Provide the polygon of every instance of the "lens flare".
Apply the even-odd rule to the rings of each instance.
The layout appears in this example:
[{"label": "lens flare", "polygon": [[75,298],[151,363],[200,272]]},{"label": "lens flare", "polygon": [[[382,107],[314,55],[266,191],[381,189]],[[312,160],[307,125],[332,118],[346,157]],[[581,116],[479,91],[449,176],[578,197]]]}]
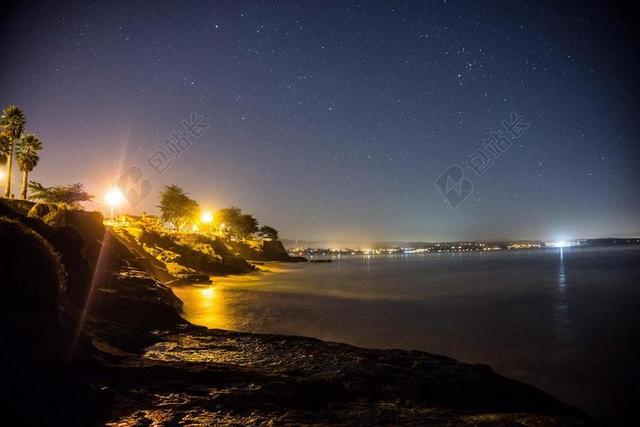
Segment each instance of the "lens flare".
[{"label": "lens flare", "polygon": [[124,195],[122,193],[117,187],[112,187],[114,188],[109,189],[105,195],[105,200],[109,205],[113,206],[117,206],[123,203],[125,199]]}]

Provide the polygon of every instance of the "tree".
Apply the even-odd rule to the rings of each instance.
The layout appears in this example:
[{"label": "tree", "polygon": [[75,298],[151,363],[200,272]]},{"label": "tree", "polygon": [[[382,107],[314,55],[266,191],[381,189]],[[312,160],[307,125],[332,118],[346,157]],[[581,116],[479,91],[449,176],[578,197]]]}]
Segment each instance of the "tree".
[{"label": "tree", "polygon": [[214,215],[214,223],[219,229],[223,230],[228,233],[234,235],[238,235],[238,226],[242,212],[240,208],[236,207],[231,207],[218,210]]},{"label": "tree", "polygon": [[182,188],[174,185],[164,186],[164,188],[160,193],[160,203],[159,207],[162,213],[162,220],[173,224],[177,229],[181,229],[188,225],[195,217],[199,209],[198,203],[187,195]]},{"label": "tree", "polygon": [[36,135],[32,134],[28,134],[21,137],[16,148],[16,160],[20,169],[23,174],[22,179],[21,196],[22,200],[27,198],[28,173],[32,171],[37,165],[40,158],[38,153],[42,148],[42,143]]},{"label": "tree", "polygon": [[238,233],[239,237],[244,238],[250,238],[252,234],[256,233],[258,230],[258,222],[256,218],[249,214],[244,214],[240,216],[237,228]]},{"label": "tree", "polygon": [[258,235],[264,240],[271,241],[275,241],[279,239],[279,236],[278,232],[275,228],[268,226],[264,226],[260,227]]},{"label": "tree", "polygon": [[242,238],[247,238],[258,231],[258,222],[255,217],[249,214],[243,214],[241,209],[237,207],[231,207],[222,209],[216,212],[214,216],[214,222],[218,228],[222,229],[227,233],[239,239]]},{"label": "tree", "polygon": [[3,110],[0,116],[0,126],[2,127],[2,131],[10,140],[9,149],[7,155],[7,174],[5,192],[5,197],[10,197],[11,193],[11,184],[13,160],[13,154],[15,142],[21,135],[23,133],[26,120],[23,112],[16,105],[10,105]]},{"label": "tree", "polygon": [[9,157],[9,152],[11,143],[11,139],[5,134],[4,133],[0,133],[0,166],[4,166],[7,162]]},{"label": "tree", "polygon": [[89,201],[94,197],[84,190],[83,184],[78,183],[65,186],[45,187],[40,183],[31,181],[33,182],[28,183],[28,187],[31,192],[30,199],[51,203],[59,204],[65,207],[76,209],[81,209],[80,202]]}]

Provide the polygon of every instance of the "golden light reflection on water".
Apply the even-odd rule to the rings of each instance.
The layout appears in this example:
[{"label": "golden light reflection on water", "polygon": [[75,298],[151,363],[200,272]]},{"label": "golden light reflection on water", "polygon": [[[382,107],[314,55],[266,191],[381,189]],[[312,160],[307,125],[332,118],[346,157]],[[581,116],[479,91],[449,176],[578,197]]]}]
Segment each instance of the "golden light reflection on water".
[{"label": "golden light reflection on water", "polygon": [[314,296],[326,298],[369,300],[413,300],[413,295],[400,295],[383,291],[373,291],[369,288],[357,287],[347,290],[338,282],[323,280],[320,284],[308,281],[308,277],[300,274],[306,272],[326,273],[330,269],[338,267],[333,265],[284,265],[280,263],[267,263],[259,265],[259,271],[251,274],[213,277],[214,284],[209,286],[195,285],[179,286],[172,288],[177,297],[183,301],[183,316],[192,323],[210,328],[233,330],[252,331],[258,326],[265,325],[263,316],[269,316],[274,310],[274,305],[287,311],[285,300],[292,304],[292,299]]},{"label": "golden light reflection on water", "polygon": [[237,306],[237,293],[228,292],[234,290],[245,290],[256,291],[272,289],[272,286],[263,286],[267,284],[274,284],[269,279],[277,276],[281,273],[294,271],[297,269],[278,263],[274,262],[261,264],[255,273],[243,275],[233,275],[213,278],[215,284],[206,286],[198,285],[177,286],[172,288],[177,297],[183,301],[183,316],[192,323],[210,328],[229,329],[236,329],[242,325],[243,321],[237,318],[238,314],[233,312],[234,303]]},{"label": "golden light reflection on water", "polygon": [[202,325],[211,328],[215,328],[226,329],[230,328],[231,323],[226,311],[225,298],[224,292],[220,292],[213,284],[205,287],[193,285],[195,286],[174,287],[173,291],[183,302],[184,316],[191,322],[198,325]]},{"label": "golden light reflection on water", "polygon": [[206,288],[201,290],[200,291],[200,292],[203,298],[207,300],[211,300],[216,297],[215,296],[216,292],[212,285]]}]

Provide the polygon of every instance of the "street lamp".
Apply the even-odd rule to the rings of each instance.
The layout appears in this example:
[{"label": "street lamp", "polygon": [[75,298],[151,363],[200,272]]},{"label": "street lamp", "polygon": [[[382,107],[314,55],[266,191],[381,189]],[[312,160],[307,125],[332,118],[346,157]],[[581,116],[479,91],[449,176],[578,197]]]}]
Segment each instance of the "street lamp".
[{"label": "street lamp", "polygon": [[208,224],[212,222],[213,220],[213,215],[208,211],[204,211],[206,212],[202,212],[200,219],[203,224]]},{"label": "street lamp", "polygon": [[109,189],[105,195],[105,200],[110,207],[110,216],[113,221],[114,219],[114,207],[119,205],[124,202],[125,198],[121,191],[116,187],[112,187],[114,188]]}]

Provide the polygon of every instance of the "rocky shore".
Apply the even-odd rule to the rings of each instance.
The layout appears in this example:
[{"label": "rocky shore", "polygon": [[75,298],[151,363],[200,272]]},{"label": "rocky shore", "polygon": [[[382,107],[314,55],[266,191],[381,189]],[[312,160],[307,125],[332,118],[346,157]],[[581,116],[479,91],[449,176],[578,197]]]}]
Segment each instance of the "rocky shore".
[{"label": "rocky shore", "polygon": [[498,375],[489,366],[464,364],[444,356],[398,350],[373,350],[301,337],[251,334],[207,329],[192,325],[180,316],[181,302],[164,284],[149,275],[139,257],[102,225],[100,216],[81,212],[65,213],[59,224],[48,224],[36,215],[30,218],[22,208],[0,201],[0,266],[4,271],[1,305],[6,344],[2,358],[9,398],[4,403],[7,425],[107,425],[116,426],[205,425],[327,425],[524,425],[580,426],[593,424],[584,414],[533,387]]}]

